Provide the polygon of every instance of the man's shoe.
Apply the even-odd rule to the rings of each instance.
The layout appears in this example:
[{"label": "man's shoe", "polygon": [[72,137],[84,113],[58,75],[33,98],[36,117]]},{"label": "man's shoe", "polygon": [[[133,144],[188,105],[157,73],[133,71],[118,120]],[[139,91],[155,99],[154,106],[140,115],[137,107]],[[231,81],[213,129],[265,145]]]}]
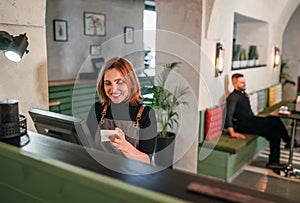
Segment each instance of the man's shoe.
[{"label": "man's shoe", "polygon": [[[294,141],[294,148],[296,148],[300,147],[300,145],[295,139]],[[288,144],[285,144],[284,148],[286,149],[290,149],[290,143],[286,143]]]},{"label": "man's shoe", "polygon": [[276,162],[272,163],[268,163],[266,164],[266,168],[271,169],[277,171],[285,169],[287,166],[287,164],[275,163]]}]

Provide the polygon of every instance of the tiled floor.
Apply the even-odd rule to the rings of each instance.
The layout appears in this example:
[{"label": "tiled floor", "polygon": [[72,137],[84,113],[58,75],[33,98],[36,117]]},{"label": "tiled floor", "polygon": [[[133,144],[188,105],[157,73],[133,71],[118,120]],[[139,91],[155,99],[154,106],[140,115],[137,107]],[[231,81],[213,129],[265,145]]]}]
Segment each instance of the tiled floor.
[{"label": "tiled floor", "polygon": [[[255,159],[252,163],[245,167],[245,170],[236,178],[231,183],[237,185],[244,187],[249,188],[263,192],[281,196],[288,199],[298,202],[300,202],[300,179],[291,178],[283,177],[274,173],[273,171],[265,168],[265,165],[267,161],[267,157],[268,151],[266,150],[260,154],[260,156]],[[294,161],[293,163],[296,168],[300,169],[299,158],[300,160],[300,149],[298,148],[294,154]],[[281,162],[287,163],[288,154],[289,154],[288,150],[282,149],[281,152]]]},{"label": "tiled floor", "polygon": [[268,175],[250,171],[245,170],[245,171],[241,173],[241,175],[236,178],[232,183],[233,184],[252,189],[272,194],[281,196],[288,199],[298,202],[300,202],[300,182],[298,182],[291,180],[287,180]]}]

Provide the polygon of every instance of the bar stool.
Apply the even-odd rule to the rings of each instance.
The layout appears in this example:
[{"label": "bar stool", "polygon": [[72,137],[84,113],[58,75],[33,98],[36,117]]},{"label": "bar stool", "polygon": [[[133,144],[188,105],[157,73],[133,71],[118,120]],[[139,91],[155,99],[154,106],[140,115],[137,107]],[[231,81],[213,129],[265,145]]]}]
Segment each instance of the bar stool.
[{"label": "bar stool", "polygon": [[49,103],[49,108],[52,107],[53,107],[57,106],[58,108],[58,113],[61,113],[61,106],[60,108],[61,102],[58,100],[50,100]]}]

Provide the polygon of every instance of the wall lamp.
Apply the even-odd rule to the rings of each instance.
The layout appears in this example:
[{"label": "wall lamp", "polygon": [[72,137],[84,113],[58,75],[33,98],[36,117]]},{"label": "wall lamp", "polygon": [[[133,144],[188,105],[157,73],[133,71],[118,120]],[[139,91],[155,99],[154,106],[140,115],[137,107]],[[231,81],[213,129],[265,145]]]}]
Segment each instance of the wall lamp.
[{"label": "wall lamp", "polygon": [[0,31],[0,50],[4,50],[4,55],[10,60],[16,62],[20,62],[25,52],[27,53],[29,52],[27,49],[27,48],[29,44],[27,40],[28,40],[26,33],[20,35],[15,37],[4,31]]},{"label": "wall lamp", "polygon": [[278,66],[280,62],[280,51],[278,47],[275,47],[274,50],[274,62],[273,66],[274,68]]},{"label": "wall lamp", "polygon": [[223,71],[224,61],[224,49],[222,44],[218,42],[216,45],[216,51],[215,68],[215,75],[216,77],[220,75]]}]

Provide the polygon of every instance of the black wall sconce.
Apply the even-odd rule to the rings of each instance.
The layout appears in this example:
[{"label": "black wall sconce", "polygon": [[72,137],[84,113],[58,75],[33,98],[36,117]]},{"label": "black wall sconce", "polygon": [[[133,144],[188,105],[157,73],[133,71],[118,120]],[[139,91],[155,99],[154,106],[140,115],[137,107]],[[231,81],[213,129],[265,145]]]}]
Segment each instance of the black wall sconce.
[{"label": "black wall sconce", "polygon": [[224,49],[222,44],[218,42],[216,45],[216,51],[215,68],[215,75],[216,77],[220,75],[223,71],[224,65]]},{"label": "black wall sconce", "polygon": [[274,62],[273,66],[274,68],[278,66],[280,62],[280,51],[278,47],[275,47],[274,50]]},{"label": "black wall sconce", "polygon": [[16,62],[20,62],[25,52],[28,53],[29,51],[27,50],[28,44],[29,46],[27,35],[26,37],[26,33],[20,35],[15,37],[4,31],[0,31],[0,50],[4,50],[4,55],[10,60]]}]

